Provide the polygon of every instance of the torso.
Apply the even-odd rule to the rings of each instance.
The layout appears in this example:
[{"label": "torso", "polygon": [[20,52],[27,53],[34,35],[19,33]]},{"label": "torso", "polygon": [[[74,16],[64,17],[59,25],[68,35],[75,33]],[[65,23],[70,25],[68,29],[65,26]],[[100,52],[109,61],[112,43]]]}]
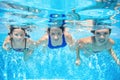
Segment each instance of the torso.
[{"label": "torso", "polygon": [[51,39],[49,34],[48,37],[49,35],[48,42],[48,47],[52,49],[63,47],[65,47],[67,45],[64,34],[63,33],[62,40],[62,44],[57,46],[53,46],[51,43]]},{"label": "torso", "polygon": [[[80,40],[81,44],[81,50],[82,48],[85,52],[86,53],[96,53],[101,52],[101,51],[110,49],[112,47],[113,43],[112,41],[114,40],[110,39],[109,39],[107,43],[103,45],[99,46],[95,45],[94,42],[94,37],[90,37],[88,38],[83,38],[81,42]],[[82,47],[82,45],[83,45],[83,46]]]},{"label": "torso", "polygon": [[[27,43],[27,39],[25,38],[24,42],[22,43],[24,44],[22,44],[18,46],[17,46],[14,44],[12,38],[11,41],[11,49],[12,49],[18,52],[22,52],[28,49],[26,43]],[[21,46],[21,47],[20,48],[20,46]]]}]

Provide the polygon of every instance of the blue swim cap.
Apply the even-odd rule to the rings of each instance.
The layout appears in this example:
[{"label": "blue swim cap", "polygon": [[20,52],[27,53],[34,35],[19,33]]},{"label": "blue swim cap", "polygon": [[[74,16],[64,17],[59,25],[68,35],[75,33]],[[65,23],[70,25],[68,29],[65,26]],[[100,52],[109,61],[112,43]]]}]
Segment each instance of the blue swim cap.
[{"label": "blue swim cap", "polygon": [[50,14],[50,16],[48,17],[50,17],[48,25],[51,26],[55,25],[58,26],[63,26],[65,23],[65,17],[67,17],[63,14]]},{"label": "blue swim cap", "polygon": [[50,18],[65,18],[66,17],[65,14],[50,14]]}]

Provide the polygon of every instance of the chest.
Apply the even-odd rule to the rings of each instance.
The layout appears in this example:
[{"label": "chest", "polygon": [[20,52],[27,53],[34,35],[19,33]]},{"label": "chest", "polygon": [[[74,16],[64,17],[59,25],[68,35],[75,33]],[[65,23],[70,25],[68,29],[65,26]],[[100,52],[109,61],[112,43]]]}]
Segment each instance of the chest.
[{"label": "chest", "polygon": [[92,48],[92,51],[95,52],[99,52],[104,50],[108,48],[107,47],[106,45],[102,46],[95,46],[93,44]]},{"label": "chest", "polygon": [[93,44],[89,44],[85,46],[84,45],[84,50],[89,53],[97,53],[102,51],[107,50],[110,48],[110,45],[105,44],[105,45],[98,46]]},{"label": "chest", "polygon": [[12,48],[24,48],[25,47],[25,43],[16,43],[12,42],[11,45]]}]

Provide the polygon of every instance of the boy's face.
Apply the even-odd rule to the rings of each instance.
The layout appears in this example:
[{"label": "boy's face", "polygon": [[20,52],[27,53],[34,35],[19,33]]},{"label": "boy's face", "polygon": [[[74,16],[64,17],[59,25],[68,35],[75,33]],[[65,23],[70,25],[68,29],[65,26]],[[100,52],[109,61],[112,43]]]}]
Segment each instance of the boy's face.
[{"label": "boy's face", "polygon": [[14,29],[11,36],[15,41],[20,41],[24,40],[25,36],[25,32],[21,29]]},{"label": "boy's face", "polygon": [[61,45],[62,43],[62,37],[63,33],[61,29],[57,27],[52,27],[50,30],[51,43],[55,45],[53,46]]},{"label": "boy's face", "polygon": [[107,42],[109,38],[109,33],[110,35],[109,30],[110,29],[99,29],[101,30],[96,30],[94,34],[95,34],[95,39],[97,43],[97,44],[101,45],[106,43]]}]

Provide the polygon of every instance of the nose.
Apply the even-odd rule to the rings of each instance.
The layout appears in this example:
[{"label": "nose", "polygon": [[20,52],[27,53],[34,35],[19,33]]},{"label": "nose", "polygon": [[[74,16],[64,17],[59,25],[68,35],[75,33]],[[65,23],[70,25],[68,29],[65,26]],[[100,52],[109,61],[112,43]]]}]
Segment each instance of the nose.
[{"label": "nose", "polygon": [[101,35],[100,38],[103,39],[105,38],[104,35]]},{"label": "nose", "polygon": [[57,40],[58,38],[57,34],[56,36],[55,34],[54,39]]},{"label": "nose", "polygon": [[18,39],[21,39],[23,37],[19,36],[18,35]]}]

